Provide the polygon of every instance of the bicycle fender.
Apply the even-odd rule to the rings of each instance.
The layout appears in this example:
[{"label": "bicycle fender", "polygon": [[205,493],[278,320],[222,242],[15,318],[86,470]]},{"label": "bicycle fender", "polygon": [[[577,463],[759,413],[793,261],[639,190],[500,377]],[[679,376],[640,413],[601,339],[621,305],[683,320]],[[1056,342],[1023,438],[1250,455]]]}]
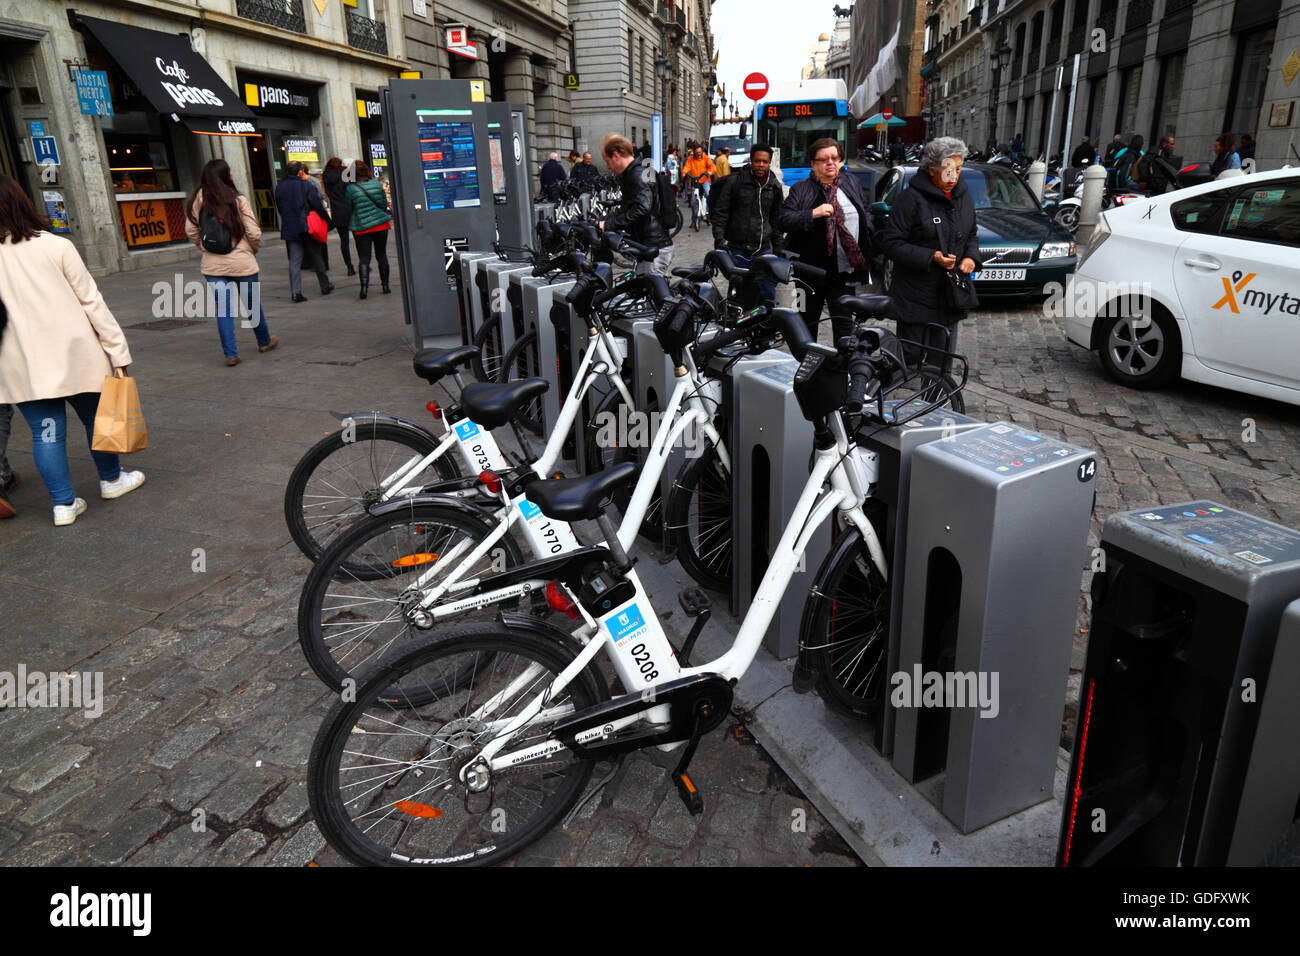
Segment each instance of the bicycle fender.
[{"label": "bicycle fender", "polygon": [[461,497],[448,495],[421,493],[416,495],[395,498],[376,504],[369,509],[369,515],[376,516],[398,514],[416,504],[432,503],[445,507],[481,524],[489,529],[496,526],[498,516],[495,512]]},{"label": "bicycle fender", "polygon": [[[525,631],[560,645],[573,652],[575,656],[583,650],[583,644],[569,633],[551,623],[529,615],[506,612],[499,612],[497,621],[501,626],[511,630]],[[596,682],[602,700],[609,698],[608,686],[599,668],[589,665],[588,669]]]},{"label": "bicycle fender", "polygon": [[369,422],[379,422],[396,426],[404,430],[417,434],[421,437],[430,440],[435,446],[442,440],[427,429],[416,423],[387,413],[375,411],[361,411],[349,413],[341,413],[330,410],[330,415],[340,422],[351,420],[358,424],[363,424]]}]

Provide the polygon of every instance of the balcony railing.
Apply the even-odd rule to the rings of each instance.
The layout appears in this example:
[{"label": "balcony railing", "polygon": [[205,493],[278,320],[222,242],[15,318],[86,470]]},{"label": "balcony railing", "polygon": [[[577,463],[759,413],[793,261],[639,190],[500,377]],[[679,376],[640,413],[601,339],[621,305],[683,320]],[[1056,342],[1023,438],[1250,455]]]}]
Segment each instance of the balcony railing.
[{"label": "balcony railing", "polygon": [[384,25],[350,10],[345,10],[345,18],[349,45],[355,48],[386,56],[388,49]]},{"label": "balcony railing", "polygon": [[270,25],[282,29],[299,33],[306,33],[305,19],[301,0],[237,0],[236,11],[238,16]]},{"label": "balcony railing", "polygon": [[1125,33],[1147,26],[1151,21],[1153,0],[1130,0],[1125,21]]},{"label": "balcony railing", "polygon": [[1061,57],[1061,40],[1059,36],[1051,38],[1047,46],[1045,65],[1049,66],[1058,63]]},{"label": "balcony railing", "polygon": [[1034,73],[1039,67],[1041,60],[1041,46],[1035,46],[1029,50],[1026,66],[1026,73]]}]

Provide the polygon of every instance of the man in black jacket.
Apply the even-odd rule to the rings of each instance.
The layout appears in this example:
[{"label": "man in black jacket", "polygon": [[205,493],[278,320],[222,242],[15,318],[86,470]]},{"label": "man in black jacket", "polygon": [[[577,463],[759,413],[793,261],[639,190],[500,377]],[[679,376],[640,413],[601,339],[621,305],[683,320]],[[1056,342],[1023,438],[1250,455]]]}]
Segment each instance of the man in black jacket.
[{"label": "man in black jacket", "polygon": [[276,187],[275,198],[281,221],[281,237],[285,242],[289,263],[291,298],[294,303],[307,301],[301,290],[301,269],[304,259],[317,276],[322,296],[329,294],[336,287],[329,281],[328,272],[320,253],[320,246],[308,233],[307,220],[309,211],[315,211],[325,222],[328,229],[331,221],[317,188],[310,180],[302,163],[295,161],[288,165],[286,178]]},{"label": "man in black jacket", "polygon": [[[748,164],[735,170],[716,185],[711,196],[710,217],[715,249],[728,249],[737,265],[745,268],[756,255],[774,250],[780,241],[777,222],[783,202],[782,182],[770,168],[772,150],[768,145],[758,144],[752,147]],[[761,294],[764,299],[773,299],[776,290],[770,283],[762,283]]]},{"label": "man in black jacket", "polygon": [[1107,148],[1101,164],[1108,168],[1112,165],[1117,155],[1126,148],[1123,141],[1121,134],[1116,133],[1113,138],[1112,142]]},{"label": "man in black jacket", "polygon": [[815,141],[808,150],[812,160],[810,176],[793,187],[784,201],[777,223],[786,234],[786,246],[805,262],[826,271],[826,280],[814,293],[806,295],[805,307],[800,311],[814,338],[824,305],[829,305],[835,342],[853,333],[852,316],[840,314],[836,302],[839,297],[856,293],[855,282],[866,280],[868,273],[867,258],[871,248],[870,204],[855,176],[839,174],[844,156],[837,140],[826,138]]},{"label": "man in black jacket", "polygon": [[619,178],[622,199],[619,206],[600,223],[602,229],[620,233],[636,242],[658,247],[661,252],[651,265],[639,264],[638,269],[646,268],[658,274],[667,276],[674,251],[671,239],[661,223],[656,176],[655,172],[648,162],[636,158],[633,143],[621,134],[612,133],[605,136],[601,144],[601,151],[609,170]]},{"label": "man in black jacket", "polygon": [[1082,167],[1086,164],[1090,165],[1094,163],[1096,158],[1096,154],[1088,136],[1084,136],[1080,144],[1071,155],[1070,166],[1075,167]]},{"label": "man in black jacket", "polygon": [[576,163],[573,168],[571,175],[572,179],[578,182],[583,182],[599,178],[599,173],[592,161],[592,154],[588,152],[583,155],[580,162]]}]

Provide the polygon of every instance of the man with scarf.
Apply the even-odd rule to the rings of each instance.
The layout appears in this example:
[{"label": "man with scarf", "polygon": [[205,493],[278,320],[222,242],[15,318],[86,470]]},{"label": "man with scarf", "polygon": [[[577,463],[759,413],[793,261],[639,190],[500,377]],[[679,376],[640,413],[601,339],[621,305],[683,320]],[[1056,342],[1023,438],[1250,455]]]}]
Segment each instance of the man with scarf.
[{"label": "man with scarf", "polygon": [[856,294],[855,283],[866,280],[871,239],[869,202],[855,177],[841,174],[844,153],[836,139],[822,138],[810,144],[811,176],[792,187],[781,209],[778,225],[787,234],[786,247],[803,261],[826,271],[826,278],[815,292],[806,295],[802,315],[814,338],[824,305],[829,307],[834,342],[853,333],[853,317],[841,313],[836,303],[841,296]]}]

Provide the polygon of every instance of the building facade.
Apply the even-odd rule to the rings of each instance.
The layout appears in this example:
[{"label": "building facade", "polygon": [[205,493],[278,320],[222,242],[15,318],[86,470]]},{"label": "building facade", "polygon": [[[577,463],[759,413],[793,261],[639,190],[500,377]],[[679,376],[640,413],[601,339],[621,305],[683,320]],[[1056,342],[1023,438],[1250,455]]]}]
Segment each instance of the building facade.
[{"label": "building facade", "polygon": [[[1255,159],[1260,170],[1300,164],[1300,113],[1295,106],[1300,94],[1300,0],[937,0],[928,11],[927,50],[923,70],[930,95],[932,133],[960,134],[973,146],[1007,142],[1019,132],[1034,156],[1068,154],[1086,133],[1100,150],[1118,133],[1126,140],[1139,133],[1151,144],[1167,133],[1177,137],[1175,155],[1185,163],[1213,158],[1212,143],[1221,132],[1248,133],[1256,140]],[[973,36],[982,49],[976,60],[973,99],[968,74]]]},{"label": "building facade", "polygon": [[[404,41],[395,6],[386,9],[378,0],[356,0],[355,7],[330,0],[165,0],[84,0],[73,7],[50,0],[30,0],[0,8],[0,171],[14,177],[73,242],[96,275],[194,258],[194,249],[184,238],[184,207],[204,164],[214,157],[228,160],[237,187],[250,198],[268,229],[278,225],[270,193],[289,162],[299,158],[317,170],[329,156],[371,156],[368,144],[380,138],[377,89],[405,67]],[[89,86],[102,83],[102,103],[111,104],[111,115],[102,115],[78,93],[78,78]]]},{"label": "building facade", "polygon": [[666,3],[654,0],[571,0],[575,57],[579,87],[571,92],[575,149],[596,153],[602,137],[612,131],[627,136],[639,147],[649,143],[652,113],[663,113],[664,142],[682,144],[691,139],[707,140],[709,134],[710,102],[714,82],[707,0]]},{"label": "building facade", "polygon": [[[908,125],[890,130],[890,136],[908,140],[920,140],[923,130],[921,112],[924,107],[924,86],[921,74],[927,7],[924,0],[880,0],[871,3],[857,2],[852,6],[850,28],[851,37],[850,66],[851,109],[856,117],[865,118],[888,109]],[[875,140],[875,131],[859,130],[859,145]]]}]

